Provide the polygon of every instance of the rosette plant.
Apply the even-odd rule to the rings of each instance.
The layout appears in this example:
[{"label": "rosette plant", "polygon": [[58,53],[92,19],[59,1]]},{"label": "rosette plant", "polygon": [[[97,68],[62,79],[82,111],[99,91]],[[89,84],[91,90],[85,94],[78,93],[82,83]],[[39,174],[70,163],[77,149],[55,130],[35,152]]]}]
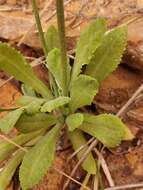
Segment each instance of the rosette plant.
[{"label": "rosette plant", "polygon": [[[83,112],[80,108],[91,104],[99,89],[101,83],[119,64],[127,43],[127,27],[123,25],[110,30],[107,29],[107,24],[104,18],[99,18],[89,24],[87,28],[82,32],[77,43],[75,54],[74,65],[70,64],[70,60],[67,55],[66,46],[63,0],[56,0],[58,28],[58,31],[54,26],[50,26],[45,33],[43,33],[37,7],[35,0],[32,0],[34,13],[38,30],[46,60],[45,64],[49,72],[49,86],[47,86],[41,81],[37,77],[34,73],[31,66],[26,61],[23,55],[5,43],[0,43],[0,69],[13,76],[23,83],[25,89],[27,89],[22,97],[16,101],[19,107],[11,111],[4,117],[0,121],[0,129],[2,133],[6,134],[10,133],[13,128],[17,128],[17,136],[6,141],[1,139],[0,144],[0,161],[9,160],[0,173],[0,189],[3,190],[8,186],[17,168],[19,167],[19,177],[21,188],[27,190],[38,184],[51,166],[54,159],[56,148],[56,144],[60,136],[60,131],[65,129],[69,139],[75,151],[80,147],[87,142],[85,135],[86,133],[94,137],[106,147],[110,148],[118,146],[123,141],[132,139],[133,135],[123,122],[116,116],[112,114],[105,114],[95,115]],[[96,162],[91,151],[82,164],[82,168],[89,174],[96,175]],[[79,160],[83,154],[88,148],[88,144],[77,155]]]}]

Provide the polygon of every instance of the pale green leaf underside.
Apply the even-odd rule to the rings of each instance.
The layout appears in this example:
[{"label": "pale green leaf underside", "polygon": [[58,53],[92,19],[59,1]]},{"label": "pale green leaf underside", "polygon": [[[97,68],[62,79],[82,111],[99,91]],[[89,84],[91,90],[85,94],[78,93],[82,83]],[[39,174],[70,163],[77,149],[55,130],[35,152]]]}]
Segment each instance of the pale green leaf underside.
[{"label": "pale green leaf underside", "polygon": [[105,34],[104,39],[102,43],[98,48],[95,53],[91,61],[91,62],[87,67],[85,73],[95,78],[100,82],[101,82],[113,71],[114,71],[120,62],[124,51],[127,44],[127,27],[125,26],[121,26],[123,27],[118,27],[110,31]]},{"label": "pale green leaf underside", "polygon": [[80,72],[83,65],[86,65],[90,63],[90,61],[94,54],[97,48],[101,43],[105,32],[106,32],[107,28],[106,22],[105,19],[101,18],[98,18],[98,19],[90,23],[88,27],[81,33],[78,43],[77,42],[76,54],[74,66],[73,68],[72,79],[75,79],[78,75]]},{"label": "pale green leaf underside", "polygon": [[83,114],[81,113],[74,113],[76,114],[72,114],[67,117],[66,122],[66,123],[68,127],[69,131],[72,131],[79,127],[83,122],[84,118]]},{"label": "pale green leaf underside", "polygon": [[31,149],[30,150],[24,157],[22,164],[20,168],[20,182],[23,189],[24,190],[30,189],[31,188],[35,185],[39,183],[39,182],[46,173],[49,168],[51,165],[54,159],[55,149],[56,143],[59,135],[60,129],[59,125],[57,125]]},{"label": "pale green leaf underside", "polygon": [[58,108],[64,105],[69,103],[70,102],[70,98],[68,97],[61,97],[63,96],[59,97],[55,99],[49,101],[44,104],[41,108],[41,112],[49,112],[53,111],[53,110]]},{"label": "pale green leaf underside", "polygon": [[110,114],[102,114],[98,116],[84,115],[85,120],[80,129],[89,134],[95,137],[102,142],[105,146],[110,147],[114,147],[118,146],[121,142],[123,140],[130,140],[134,137],[133,136],[131,133],[118,117]]},{"label": "pale green leaf underside", "polygon": [[24,109],[21,108],[13,111],[12,111],[5,116],[1,119],[0,120],[0,129],[3,133],[7,133],[6,134],[10,132],[15,125],[18,120],[22,114],[24,110]]},{"label": "pale green leaf underside", "polygon": [[26,106],[32,102],[40,102],[41,104],[45,101],[47,100],[45,99],[35,97],[27,96],[23,96],[18,99],[16,101],[17,104],[22,106]]},{"label": "pale green leaf underside", "polygon": [[51,126],[55,124],[56,124],[57,120],[53,115],[45,113],[38,113],[30,115],[26,114],[23,114],[18,121],[15,126],[19,132],[20,131],[22,133],[28,133],[34,131],[39,130],[43,128],[47,129]]},{"label": "pale green leaf underside", "polygon": [[0,190],[5,190],[11,181],[14,174],[17,168],[22,160],[22,159],[24,155],[26,153],[22,151],[18,151],[7,164],[0,173]]},{"label": "pale green leaf underside", "polygon": [[[7,158],[10,154],[14,152],[17,148],[16,146],[8,142],[4,141],[3,141],[1,142],[0,143],[0,161],[2,161]],[[18,136],[13,138],[12,140],[11,138],[12,141],[19,145],[22,145],[26,143],[32,139],[38,136],[39,134],[40,136],[42,132],[40,131],[35,131],[37,132],[33,132],[26,134],[18,135]]]},{"label": "pale green leaf underside", "polygon": [[48,27],[47,31],[45,33],[45,39],[48,51],[50,51],[55,48],[60,48],[59,37],[58,32],[54,26],[49,26],[51,27]]},{"label": "pale green leaf underside", "polygon": [[[62,86],[64,85],[62,73],[63,73],[62,68],[61,58],[61,54],[59,49],[56,48],[54,49],[53,50],[49,52],[47,59],[47,66],[50,72],[52,73],[59,88],[61,89],[65,88]],[[67,77],[68,81],[67,83],[68,85],[70,75],[70,71],[71,69],[67,60]]]},{"label": "pale green leaf underside", "polygon": [[[79,149],[79,148],[87,143],[87,142],[83,134],[80,130],[77,129],[72,132],[69,132],[69,137],[73,146],[73,147],[75,151]],[[96,162],[93,157],[92,153],[90,152],[87,157],[82,164],[82,168],[90,174],[96,174]],[[84,147],[79,153],[78,151],[77,156],[79,160],[81,159],[83,155],[86,151],[88,148],[88,144],[86,147],[85,145],[85,149]]]},{"label": "pale green leaf underside", "polygon": [[50,99],[52,98],[51,94],[47,86],[37,78],[33,71],[31,67],[26,61],[22,55],[16,50],[4,43],[0,43],[0,69],[1,69],[13,76],[18,80],[30,86],[40,94],[44,97]]},{"label": "pale green leaf underside", "polygon": [[71,88],[70,94],[71,98],[70,105],[69,103],[71,111],[74,112],[76,109],[86,105],[90,105],[91,104],[94,97],[97,94],[98,90],[98,82],[93,78],[89,76],[85,75],[79,75],[79,77],[74,81],[73,82]]}]

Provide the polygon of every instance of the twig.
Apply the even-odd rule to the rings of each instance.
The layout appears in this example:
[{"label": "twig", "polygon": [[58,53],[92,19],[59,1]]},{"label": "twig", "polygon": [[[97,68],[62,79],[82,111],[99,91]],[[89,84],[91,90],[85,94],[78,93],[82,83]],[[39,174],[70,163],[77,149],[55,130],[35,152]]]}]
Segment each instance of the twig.
[{"label": "twig", "polygon": [[88,183],[91,176],[91,174],[89,173],[87,173],[81,187],[80,190],[85,190],[84,185],[85,187]]},{"label": "twig", "polygon": [[93,190],[98,190],[99,184],[99,180],[96,174],[94,177]]},{"label": "twig", "polygon": [[82,187],[87,190],[91,190],[91,189],[81,183],[70,176],[68,175],[64,172],[54,167],[53,167],[57,172],[66,177],[74,182],[78,184]]},{"label": "twig", "polygon": [[105,188],[104,190],[122,190],[136,188],[143,187],[143,182],[135,184],[133,184],[123,185],[109,188]]},{"label": "twig", "polygon": [[1,84],[0,83],[0,88],[4,86],[5,84],[14,79],[14,77],[11,77],[9,78]]},{"label": "twig", "polygon": [[[85,152],[82,157],[77,163],[73,169],[70,176],[73,177],[76,171],[81,164],[87,157],[91,150],[96,146],[97,142],[97,140],[93,141],[89,147]],[[70,180],[67,180],[63,188],[63,190],[65,190],[69,184]]]},{"label": "twig", "polygon": [[11,144],[12,144],[20,149],[25,152],[28,152],[28,150],[14,142],[14,141],[5,136],[0,134],[0,138],[1,138],[10,143]]},{"label": "twig", "polygon": [[114,187],[115,186],[114,182],[112,178],[109,170],[105,160],[101,153],[95,148],[94,149],[94,150],[97,155],[99,159],[99,161],[101,165],[105,175],[109,183],[110,187]]},{"label": "twig", "polygon": [[122,118],[124,113],[128,108],[131,104],[136,98],[143,90],[143,83],[135,92],[132,96],[122,108],[118,111],[117,116]]},{"label": "twig", "polygon": [[89,141],[80,147],[68,158],[68,162],[75,156],[76,156],[78,152],[79,152],[88,145],[96,138],[92,137]]}]

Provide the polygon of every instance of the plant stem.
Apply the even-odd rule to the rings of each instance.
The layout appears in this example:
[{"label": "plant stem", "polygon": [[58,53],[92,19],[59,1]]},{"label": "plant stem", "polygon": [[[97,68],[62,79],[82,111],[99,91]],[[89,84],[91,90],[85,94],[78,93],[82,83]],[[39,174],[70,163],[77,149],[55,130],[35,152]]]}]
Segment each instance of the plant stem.
[{"label": "plant stem", "polygon": [[[40,38],[40,39],[44,52],[46,58],[48,55],[48,50],[45,39],[42,27],[40,18],[36,2],[36,0],[32,0],[33,13],[34,13],[36,23],[38,31]],[[51,89],[52,90],[54,89],[52,88],[56,89],[54,88],[55,86],[55,82],[51,73],[49,71],[49,81]],[[54,94],[55,96],[55,91]]]},{"label": "plant stem", "polygon": [[33,12],[35,17],[36,23],[40,38],[44,52],[45,56],[49,55],[48,54],[48,51],[45,40],[43,31],[41,23],[39,14],[36,2],[36,0],[32,0],[32,2]]},{"label": "plant stem", "polygon": [[67,56],[66,47],[65,30],[65,24],[64,13],[64,9],[63,0],[56,0],[57,17],[58,29],[60,42],[61,56],[62,70],[62,74],[63,90],[63,95],[67,95]]}]

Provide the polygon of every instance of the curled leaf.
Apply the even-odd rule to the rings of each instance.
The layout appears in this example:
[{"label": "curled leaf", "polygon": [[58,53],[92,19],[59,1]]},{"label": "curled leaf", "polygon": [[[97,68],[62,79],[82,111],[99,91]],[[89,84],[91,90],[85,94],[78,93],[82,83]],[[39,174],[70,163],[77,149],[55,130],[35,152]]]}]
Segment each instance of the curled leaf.
[{"label": "curled leaf", "polygon": [[59,38],[58,32],[54,26],[53,25],[49,27],[45,33],[45,39],[48,51],[50,51],[55,48],[59,48],[60,47]]},{"label": "curled leaf", "polygon": [[[61,60],[61,53],[59,49],[56,48],[54,49],[53,50],[49,52],[47,59],[47,66],[49,70],[53,75],[57,84],[58,88],[59,87],[62,91],[64,87],[63,84],[64,86],[63,77],[62,65]],[[67,84],[68,84],[70,77],[70,71],[71,69],[69,64],[67,60],[67,77],[68,81]]]},{"label": "curled leaf", "polygon": [[83,122],[84,121],[84,117],[82,113],[74,113],[76,114],[72,114],[67,117],[66,122],[66,123],[68,127],[69,131],[72,131],[79,127]]}]

